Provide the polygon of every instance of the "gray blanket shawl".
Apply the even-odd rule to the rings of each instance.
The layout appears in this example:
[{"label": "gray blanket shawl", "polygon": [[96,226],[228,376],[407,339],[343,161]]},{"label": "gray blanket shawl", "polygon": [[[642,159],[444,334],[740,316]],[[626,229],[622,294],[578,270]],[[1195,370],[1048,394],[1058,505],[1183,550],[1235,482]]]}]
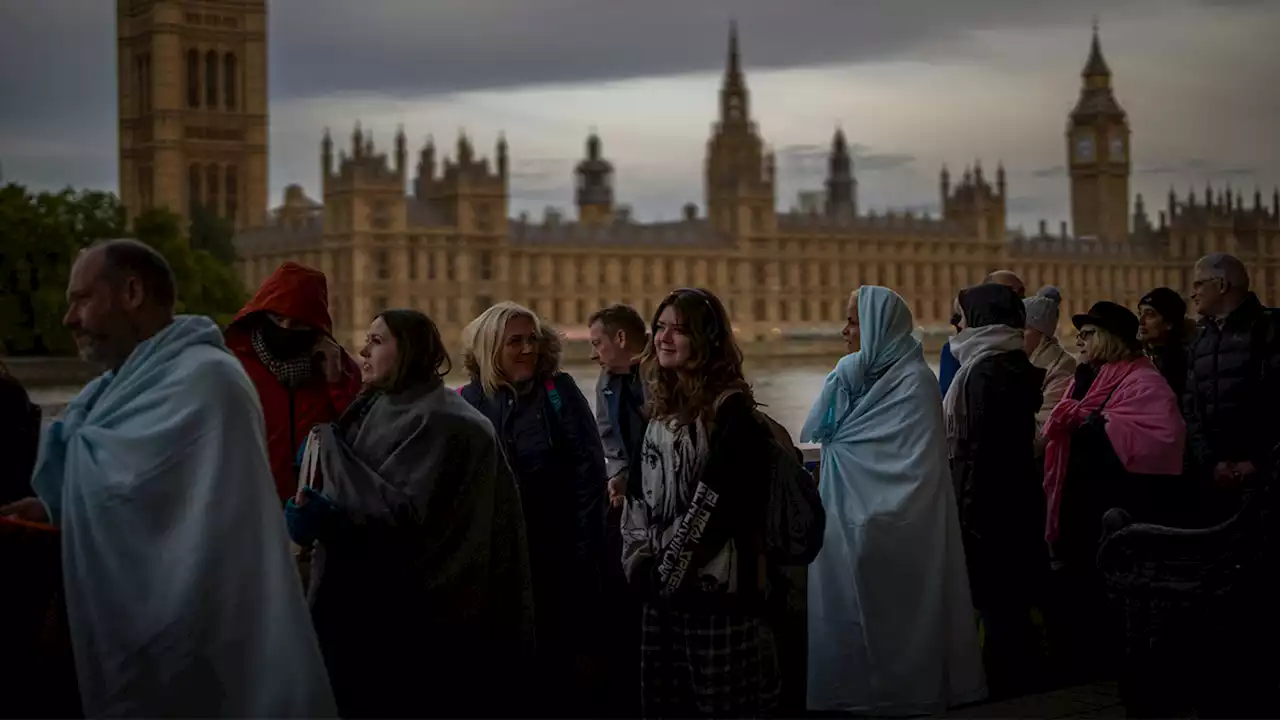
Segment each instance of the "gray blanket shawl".
[{"label": "gray blanket shawl", "polygon": [[[533,653],[532,599],[523,518],[516,484],[488,419],[436,380],[396,394],[361,396],[339,423],[319,427],[321,491],[343,510],[348,521],[341,533],[317,549],[310,589],[314,616],[340,705],[345,683],[338,668],[353,663],[355,676],[366,677],[384,662],[395,663],[393,673],[415,684],[405,689],[447,713],[456,702],[472,714],[496,698],[488,682],[506,677],[505,672],[523,672]],[[340,651],[346,659],[330,657]]]}]

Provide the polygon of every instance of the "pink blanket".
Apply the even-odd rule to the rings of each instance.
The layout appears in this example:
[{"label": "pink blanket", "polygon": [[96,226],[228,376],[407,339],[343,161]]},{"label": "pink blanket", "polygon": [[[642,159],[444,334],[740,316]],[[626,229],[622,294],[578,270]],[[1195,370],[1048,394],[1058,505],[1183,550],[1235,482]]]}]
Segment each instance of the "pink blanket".
[{"label": "pink blanket", "polygon": [[1136,474],[1179,475],[1182,469],[1186,430],[1174,393],[1149,359],[1145,358],[1109,363],[1103,366],[1083,400],[1071,400],[1075,382],[1073,378],[1060,402],[1056,405],[1042,429],[1042,435],[1047,439],[1044,486],[1047,503],[1046,540],[1052,544],[1058,536],[1058,515],[1070,451],[1071,433],[1104,403],[1105,432],[1125,470]]}]

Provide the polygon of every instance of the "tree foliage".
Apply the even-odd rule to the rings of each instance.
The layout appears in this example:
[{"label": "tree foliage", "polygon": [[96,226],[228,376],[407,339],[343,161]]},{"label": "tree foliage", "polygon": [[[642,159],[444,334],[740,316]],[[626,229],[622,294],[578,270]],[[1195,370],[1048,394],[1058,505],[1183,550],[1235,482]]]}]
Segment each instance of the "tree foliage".
[{"label": "tree foliage", "polygon": [[78,253],[97,239],[133,236],[162,252],[174,270],[178,291],[178,312],[208,315],[224,325],[241,306],[246,296],[232,265],[234,258],[230,226],[216,218],[200,218],[184,231],[179,218],[166,210],[152,210],[136,218],[130,234],[120,202],[112,193],[66,190],[61,192],[32,194],[16,183],[0,188],[0,326],[6,330],[1,338],[6,352],[17,355],[65,354],[74,351],[74,345],[61,322],[66,310],[65,292],[70,269]]}]

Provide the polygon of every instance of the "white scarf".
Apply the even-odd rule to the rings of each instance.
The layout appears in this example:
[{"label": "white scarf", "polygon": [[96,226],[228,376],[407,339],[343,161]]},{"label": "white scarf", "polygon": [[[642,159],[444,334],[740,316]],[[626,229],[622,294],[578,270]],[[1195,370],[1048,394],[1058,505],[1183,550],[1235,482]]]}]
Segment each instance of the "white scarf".
[{"label": "white scarf", "polygon": [[954,447],[955,441],[960,438],[967,425],[967,404],[965,398],[965,388],[971,369],[987,357],[1024,348],[1024,330],[997,324],[963,330],[950,340],[950,350],[960,364],[943,402],[949,443]]}]

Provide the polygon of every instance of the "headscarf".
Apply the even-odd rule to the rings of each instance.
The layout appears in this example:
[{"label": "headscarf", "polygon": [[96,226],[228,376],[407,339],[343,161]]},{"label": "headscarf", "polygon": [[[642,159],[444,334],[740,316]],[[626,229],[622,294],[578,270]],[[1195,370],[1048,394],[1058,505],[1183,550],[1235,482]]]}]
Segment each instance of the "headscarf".
[{"label": "headscarf", "polygon": [[856,407],[857,402],[884,372],[904,358],[913,354],[923,357],[922,345],[913,335],[913,320],[907,303],[891,289],[877,286],[861,286],[857,292],[860,329],[860,350],[843,357],[826,379],[819,397],[812,408],[801,432],[801,441],[822,443],[832,436],[841,419],[836,417],[836,404],[841,392],[848,393],[850,412]]},{"label": "headscarf", "polygon": [[950,340],[950,348],[961,365],[944,397],[944,406],[948,438],[952,446],[965,435],[968,421],[967,412],[966,387],[969,374],[975,365],[990,356],[1023,349],[1023,331],[1026,316],[1023,301],[1011,287],[994,283],[987,283],[960,291],[959,301],[967,327]]}]

